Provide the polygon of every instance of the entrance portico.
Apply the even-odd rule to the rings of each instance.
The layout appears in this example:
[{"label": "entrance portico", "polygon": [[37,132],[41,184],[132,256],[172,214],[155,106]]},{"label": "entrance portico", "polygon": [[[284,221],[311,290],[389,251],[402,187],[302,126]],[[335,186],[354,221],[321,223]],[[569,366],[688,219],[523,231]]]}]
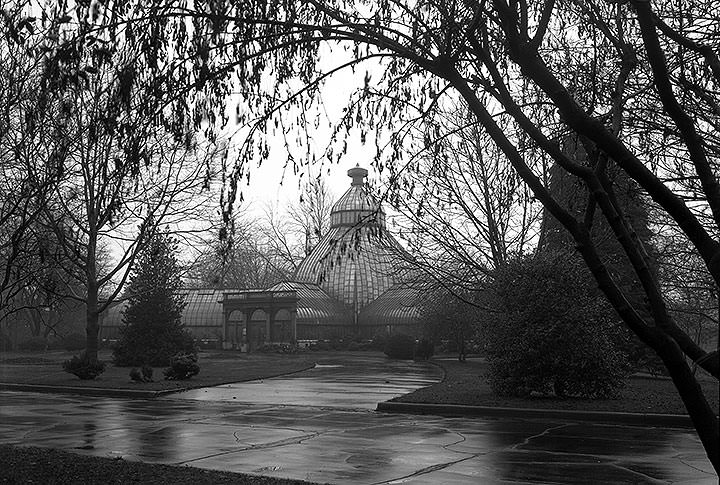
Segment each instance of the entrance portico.
[{"label": "entrance portico", "polygon": [[[240,292],[225,292],[220,302],[223,307],[224,322],[223,335],[223,347],[250,351],[263,344],[274,343],[294,343],[297,339],[297,304],[299,299],[295,291],[242,291]],[[277,313],[284,310],[290,314],[290,323],[288,329],[284,324],[280,324],[276,321]],[[238,322],[230,323],[231,315],[238,310],[243,316],[243,332],[239,333]],[[257,310],[262,310],[265,315],[265,321],[261,324],[253,324],[252,317]]]}]

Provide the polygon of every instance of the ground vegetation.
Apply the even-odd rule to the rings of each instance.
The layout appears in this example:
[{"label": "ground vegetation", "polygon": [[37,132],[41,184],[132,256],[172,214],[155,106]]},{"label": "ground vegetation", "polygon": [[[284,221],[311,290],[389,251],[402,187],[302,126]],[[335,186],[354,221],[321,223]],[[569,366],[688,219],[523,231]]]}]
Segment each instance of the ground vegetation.
[{"label": "ground vegetation", "polygon": [[234,484],[247,485],[298,485],[311,483],[310,482],[210,470],[184,466],[174,466],[128,461],[122,459],[85,456],[54,449],[30,447],[14,447],[0,444],[0,483],[84,483],[123,484],[131,483],[146,484],[161,484],[174,485],[179,484],[196,485]]}]

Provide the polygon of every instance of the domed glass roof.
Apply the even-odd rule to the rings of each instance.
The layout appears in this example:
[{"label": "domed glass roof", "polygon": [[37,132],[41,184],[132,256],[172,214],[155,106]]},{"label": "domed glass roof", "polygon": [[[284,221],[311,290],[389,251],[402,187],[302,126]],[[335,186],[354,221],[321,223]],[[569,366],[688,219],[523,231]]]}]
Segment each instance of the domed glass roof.
[{"label": "domed glass roof", "polygon": [[364,180],[368,172],[364,168],[356,167],[349,170],[348,174],[352,179],[351,186],[332,208],[330,230],[301,264],[295,275],[295,280],[317,284],[331,296],[356,311],[374,300],[400,280],[401,274],[403,250],[397,242],[385,229],[385,215],[380,205],[367,190]]},{"label": "domed glass roof", "polygon": [[330,217],[331,227],[336,227],[341,226],[345,227],[366,226],[376,226],[385,227],[385,214],[378,202],[368,193],[365,187],[364,180],[368,173],[367,170],[356,166],[355,168],[348,170],[348,174],[353,180],[351,186],[335,204],[332,208]]}]

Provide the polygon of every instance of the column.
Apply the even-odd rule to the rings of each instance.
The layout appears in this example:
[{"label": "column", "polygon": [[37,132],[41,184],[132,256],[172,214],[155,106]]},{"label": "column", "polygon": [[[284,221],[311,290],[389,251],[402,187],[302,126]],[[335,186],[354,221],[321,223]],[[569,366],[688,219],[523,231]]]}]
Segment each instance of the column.
[{"label": "column", "polygon": [[268,343],[273,341],[272,336],[272,310],[271,308],[267,308],[266,310],[265,308],[266,316],[266,331],[265,342]]},{"label": "column", "polygon": [[251,349],[251,324],[252,310],[244,310],[243,312],[245,324],[245,343],[248,354]]},{"label": "column", "polygon": [[290,311],[291,317],[291,333],[292,343],[296,345],[297,343],[297,311],[298,310],[294,309]]},{"label": "column", "polygon": [[222,333],[222,340],[221,347],[224,349],[228,349],[232,348],[231,333],[229,328],[229,319],[231,311],[226,310],[222,313],[224,314],[224,319]]}]

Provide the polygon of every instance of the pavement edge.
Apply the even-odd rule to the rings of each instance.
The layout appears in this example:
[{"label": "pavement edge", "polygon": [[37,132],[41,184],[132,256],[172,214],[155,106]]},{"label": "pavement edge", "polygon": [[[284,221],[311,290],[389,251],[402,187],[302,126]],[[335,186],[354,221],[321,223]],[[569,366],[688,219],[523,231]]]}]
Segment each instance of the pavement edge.
[{"label": "pavement edge", "polygon": [[543,409],[476,406],[464,405],[417,403],[386,401],[377,404],[376,411],[390,413],[415,414],[432,414],[446,416],[506,417],[573,420],[580,421],[590,421],[599,423],[653,426],[684,427],[692,428],[693,424],[689,416],[672,414],[637,413]]}]

